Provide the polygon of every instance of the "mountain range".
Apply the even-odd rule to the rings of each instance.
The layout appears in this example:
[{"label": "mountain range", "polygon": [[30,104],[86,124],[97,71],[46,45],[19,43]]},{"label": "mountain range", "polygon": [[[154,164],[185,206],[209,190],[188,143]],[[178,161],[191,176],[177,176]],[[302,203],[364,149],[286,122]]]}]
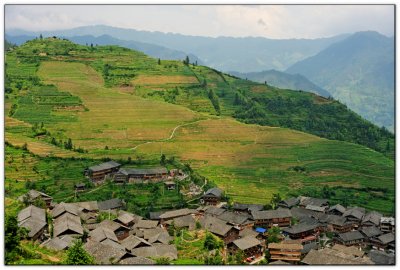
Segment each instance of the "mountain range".
[{"label": "mountain range", "polygon": [[20,44],[39,35],[65,37],[79,44],[119,45],[141,51],[153,57],[164,59],[182,60],[188,55],[191,63],[196,62],[240,77],[261,82],[266,82],[276,87],[308,91],[327,97],[331,96],[346,104],[350,108],[368,120],[394,131],[394,38],[384,36],[376,32],[360,32],[353,34],[344,34],[329,38],[311,39],[295,39],[277,40],[258,37],[245,37],[241,38],[225,37],[214,38],[210,37],[188,36],[177,34],[134,30],[100,25],[61,30],[36,32],[12,29],[6,30],[6,39],[12,43]]},{"label": "mountain range", "polygon": [[366,31],[368,32],[359,32],[337,43],[333,44],[324,50],[314,56],[298,62],[286,70],[290,74],[301,74],[328,91],[335,98],[344,103],[353,110],[364,117],[380,126],[384,126],[393,131],[394,127],[394,37],[387,37],[376,32]]}]

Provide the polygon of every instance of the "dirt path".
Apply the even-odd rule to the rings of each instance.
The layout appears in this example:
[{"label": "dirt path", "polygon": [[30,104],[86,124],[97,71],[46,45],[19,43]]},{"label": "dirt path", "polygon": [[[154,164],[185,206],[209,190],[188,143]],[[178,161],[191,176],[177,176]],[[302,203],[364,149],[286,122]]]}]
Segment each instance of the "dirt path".
[{"label": "dirt path", "polygon": [[176,126],[173,130],[171,134],[168,138],[159,140],[149,141],[139,144],[132,148],[130,149],[132,150],[136,150],[138,147],[143,145],[152,143],[165,142],[170,140],[173,139],[174,136],[177,129],[181,127],[190,125],[203,121],[210,120],[208,119],[202,119],[192,122],[183,124]]}]

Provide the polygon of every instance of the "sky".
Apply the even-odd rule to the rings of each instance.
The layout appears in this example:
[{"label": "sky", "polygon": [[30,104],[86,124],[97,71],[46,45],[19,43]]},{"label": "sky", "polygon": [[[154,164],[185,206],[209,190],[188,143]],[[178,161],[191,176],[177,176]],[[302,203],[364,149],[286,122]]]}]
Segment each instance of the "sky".
[{"label": "sky", "polygon": [[394,36],[394,5],[388,5],[200,5],[77,5],[6,5],[5,12],[5,30],[14,28],[32,31],[38,31],[67,29],[82,26],[103,24],[116,27],[131,28],[138,30],[169,32],[201,36],[232,36],[236,37],[255,36],[280,39],[291,38],[310,38],[329,37],[339,34],[370,30],[377,31],[388,36]]}]

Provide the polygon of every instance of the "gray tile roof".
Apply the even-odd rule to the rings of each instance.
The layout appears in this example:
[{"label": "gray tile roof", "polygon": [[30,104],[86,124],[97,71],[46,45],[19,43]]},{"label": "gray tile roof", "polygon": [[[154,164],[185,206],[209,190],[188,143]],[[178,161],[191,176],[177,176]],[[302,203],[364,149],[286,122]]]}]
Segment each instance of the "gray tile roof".
[{"label": "gray tile roof", "polygon": [[311,265],[357,265],[374,264],[369,258],[357,258],[329,248],[324,249],[316,250],[312,249],[304,258],[302,261],[304,264]]},{"label": "gray tile roof", "polygon": [[300,200],[299,205],[303,206],[310,205],[318,206],[322,206],[328,203],[328,200],[326,199],[322,199],[318,198],[308,197],[300,196],[299,199]]},{"label": "gray tile roof", "polygon": [[277,218],[285,218],[292,217],[291,211],[288,209],[287,209],[281,208],[283,209],[272,210],[260,211],[256,211],[252,212],[253,219],[256,220],[261,220],[265,219],[265,220]]},{"label": "gray tile roof", "polygon": [[246,228],[242,230],[239,233],[239,237],[244,238],[242,237],[250,236],[255,237],[259,235],[259,233],[250,228]]},{"label": "gray tile roof", "polygon": [[296,234],[313,230],[317,227],[317,224],[310,224],[300,223],[298,224],[288,228],[284,228],[283,231],[288,233],[291,234]]},{"label": "gray tile roof", "polygon": [[43,198],[44,200],[51,199],[52,197],[42,192],[35,190],[31,189],[33,190],[28,191],[27,193],[23,195],[18,198],[21,201],[23,201],[24,197],[27,196],[31,199],[29,200],[36,200],[38,198]]},{"label": "gray tile roof", "polygon": [[116,168],[122,165],[118,163],[113,161],[108,161],[110,162],[101,163],[101,164],[89,167],[89,170],[94,171],[94,172],[99,171],[111,169]]},{"label": "gray tile roof", "polygon": [[53,218],[56,218],[63,214],[67,212],[72,214],[76,216],[78,216],[79,211],[77,206],[76,205],[62,202],[59,204],[55,205],[55,206],[52,211],[51,214]]},{"label": "gray tile roof", "polygon": [[77,208],[83,209],[87,211],[98,211],[99,209],[98,202],[96,201],[83,201],[85,202],[81,202],[73,203],[79,207]]},{"label": "gray tile roof", "polygon": [[206,214],[218,216],[225,212],[226,211],[225,209],[213,206],[209,206],[205,211]]},{"label": "gray tile roof", "polygon": [[190,230],[196,229],[195,228],[196,220],[190,215],[186,215],[188,216],[184,216],[176,218],[175,218],[166,222],[167,224],[171,225],[173,221],[175,227],[180,228],[186,228],[186,227]]},{"label": "gray tile roof", "polygon": [[101,243],[100,242],[88,241],[88,242],[84,244],[84,247],[87,252],[95,258],[96,263],[101,264],[107,264],[105,265],[117,263],[121,260],[128,257],[133,257],[130,254],[118,248],[113,247],[113,246]]},{"label": "gray tile roof", "polygon": [[384,234],[377,237],[378,240],[383,244],[388,244],[394,241],[395,241],[395,235],[392,233],[386,233],[388,234]]},{"label": "gray tile roof", "polygon": [[208,190],[207,190],[204,195],[210,196],[210,195],[214,196],[218,198],[221,198],[222,196],[223,191],[221,189],[217,188],[212,188]]},{"label": "gray tile roof", "polygon": [[383,215],[381,213],[374,211],[372,211],[368,213],[364,215],[364,216],[361,223],[364,224],[372,224],[378,226],[380,225],[380,220]]},{"label": "gray tile roof", "polygon": [[141,228],[146,229],[153,228],[157,227],[158,223],[158,221],[150,220],[139,220],[134,226],[133,228]]},{"label": "gray tile roof", "polygon": [[157,243],[165,244],[169,244],[169,242],[173,240],[173,237],[170,236],[167,231],[163,231],[153,236],[148,239],[148,242],[152,244]]},{"label": "gray tile roof", "polygon": [[260,240],[257,239],[257,238],[250,236],[246,236],[246,237],[238,239],[234,241],[233,240],[233,244],[237,246],[239,249],[244,251],[245,250],[261,244]]},{"label": "gray tile roof", "polygon": [[355,208],[355,207],[353,208],[348,208],[343,214],[343,216],[347,218],[350,217],[356,218],[356,219],[361,221],[364,215],[364,214],[360,208]]},{"label": "gray tile roof", "polygon": [[99,227],[101,227],[105,228],[110,229],[110,230],[115,232],[117,230],[121,228],[128,230],[130,229],[121,224],[111,220],[105,219],[107,220],[103,220],[100,224]]},{"label": "gray tile roof", "polygon": [[342,216],[332,215],[328,215],[328,219],[327,217],[326,221],[329,225],[330,224],[338,226],[343,226],[347,223],[347,219],[346,218]]},{"label": "gray tile roof", "polygon": [[339,204],[337,204],[329,208],[329,211],[333,211],[336,210],[341,213],[343,214],[346,210],[347,209],[343,206]]},{"label": "gray tile roof", "polygon": [[44,228],[47,227],[47,223],[41,220],[34,218],[29,218],[17,224],[19,227],[23,227],[29,230],[28,237],[33,237]]},{"label": "gray tile roof", "polygon": [[305,209],[313,211],[322,212],[326,212],[324,211],[328,208],[325,206],[320,206],[309,204],[307,205],[306,205]]},{"label": "gray tile roof", "polygon": [[202,227],[215,234],[221,236],[225,236],[233,227],[234,226],[227,225],[226,222],[220,219],[211,216],[205,215],[207,216],[202,217],[199,221],[202,226]]},{"label": "gray tile roof", "polygon": [[172,260],[177,259],[177,250],[175,246],[176,245],[169,245],[159,244],[161,245],[156,245],[149,247],[144,247],[136,248],[132,250],[132,254],[136,256],[145,257],[150,257],[154,258],[167,257],[171,259]]},{"label": "gray tile roof", "polygon": [[17,221],[20,222],[21,222],[29,218],[34,218],[41,221],[46,222],[46,213],[44,209],[37,207],[33,205],[30,205],[19,212],[17,217]]},{"label": "gray tile roof", "polygon": [[361,229],[361,233],[362,233],[368,238],[377,236],[382,234],[382,233],[379,228],[378,228],[375,226],[368,226],[370,227],[365,227]]},{"label": "gray tile roof", "polygon": [[70,231],[75,234],[78,234],[83,235],[83,228],[80,222],[80,218],[69,213],[64,213],[64,214],[60,216],[56,219],[53,221],[53,225],[54,237],[56,237],[68,231]]},{"label": "gray tile roof", "polygon": [[260,204],[250,204],[234,203],[232,207],[234,211],[262,211],[264,206]]},{"label": "gray tile roof", "polygon": [[195,213],[195,211],[191,209],[185,208],[176,210],[168,211],[160,215],[160,218],[163,219],[169,219],[173,218],[187,215]]},{"label": "gray tile roof", "polygon": [[119,170],[119,173],[121,173],[125,175],[150,175],[163,174],[167,174],[168,172],[168,170],[164,167],[157,167],[153,168],[124,168]]},{"label": "gray tile roof", "polygon": [[349,232],[338,234],[338,238],[344,241],[345,242],[356,240],[364,239],[363,235],[358,231],[351,231]]},{"label": "gray tile roof", "polygon": [[395,263],[395,255],[393,254],[389,254],[383,251],[373,250],[371,250],[368,255],[368,256],[375,264],[380,265],[394,265]]},{"label": "gray tile roof", "polygon": [[56,237],[56,238],[49,239],[41,244],[41,246],[43,246],[49,249],[55,250],[58,251],[64,250],[68,248],[68,244],[67,242],[60,239],[61,238]]},{"label": "gray tile roof", "polygon": [[107,239],[109,239],[115,242],[118,242],[118,239],[115,234],[114,231],[108,228],[103,227],[99,227],[89,233],[89,236],[91,240],[97,242],[101,242]]},{"label": "gray tile roof", "polygon": [[119,264],[124,265],[155,265],[156,263],[156,261],[143,257],[128,257],[130,258],[122,259],[119,263]]},{"label": "gray tile roof", "polygon": [[99,211],[100,210],[105,210],[121,208],[123,205],[123,201],[117,198],[116,198],[104,201],[102,201],[98,202]]},{"label": "gray tile roof", "polygon": [[157,228],[145,229],[141,230],[143,231],[143,238],[147,240],[165,231],[164,229],[160,227],[155,227]]},{"label": "gray tile roof", "polygon": [[225,221],[230,224],[235,225],[241,225],[245,223],[251,216],[247,214],[237,213],[227,211],[218,216],[218,218]]},{"label": "gray tile roof", "polygon": [[150,243],[144,239],[133,235],[131,235],[123,240],[122,240],[121,244],[129,251],[130,251],[135,248],[145,246],[151,246],[151,243]]},{"label": "gray tile roof", "polygon": [[289,198],[280,202],[280,203],[278,204],[283,205],[287,207],[290,208],[299,204],[300,201],[298,197],[292,197],[290,198]]}]

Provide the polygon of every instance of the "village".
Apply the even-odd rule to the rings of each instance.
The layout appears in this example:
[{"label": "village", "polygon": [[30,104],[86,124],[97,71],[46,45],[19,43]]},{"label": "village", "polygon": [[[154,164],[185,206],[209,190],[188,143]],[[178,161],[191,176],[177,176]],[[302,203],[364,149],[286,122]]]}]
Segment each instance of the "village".
[{"label": "village", "polygon": [[[123,264],[136,265],[155,264],[158,258],[167,258],[171,263],[178,258],[179,251],[173,241],[179,230],[192,231],[204,231],[220,239],[223,244],[222,260],[226,261],[229,256],[241,255],[241,264],[279,264],[308,265],[342,264],[346,265],[365,264],[389,265],[395,263],[395,219],[374,211],[368,211],[362,207],[354,206],[347,208],[339,204],[330,205],[327,199],[298,196],[279,201],[272,209],[266,209],[264,205],[258,204],[226,203],[223,190],[214,187],[207,190],[194,192],[198,197],[198,208],[184,208],[150,213],[148,218],[126,211],[126,204],[123,200],[116,198],[104,201],[86,201],[70,203],[54,203],[52,197],[40,191],[32,190],[19,198],[29,205],[18,213],[18,226],[28,229],[28,238],[49,249],[58,250],[66,250],[73,245],[76,239],[82,239],[84,249],[93,256],[97,264]],[[94,185],[102,185],[107,179],[119,184],[127,183],[132,184],[158,182],[163,182],[167,190],[175,189],[176,183],[191,176],[179,170],[168,171],[166,167],[142,168],[124,168],[116,162],[110,161],[87,168],[84,173]],[[86,188],[84,184],[77,184],[75,188],[77,192]],[[36,200],[44,201],[43,207],[34,206]]]}]

